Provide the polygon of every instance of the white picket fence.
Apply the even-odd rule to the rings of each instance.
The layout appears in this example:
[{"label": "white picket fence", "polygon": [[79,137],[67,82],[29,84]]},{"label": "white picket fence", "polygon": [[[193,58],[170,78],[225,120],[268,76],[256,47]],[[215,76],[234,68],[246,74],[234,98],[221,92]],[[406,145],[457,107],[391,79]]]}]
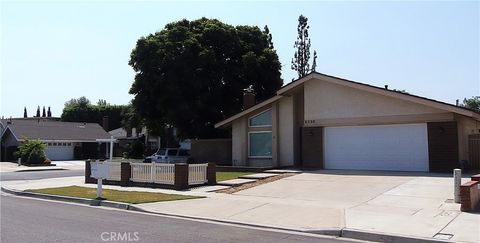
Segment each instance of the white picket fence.
[{"label": "white picket fence", "polygon": [[121,180],[121,163],[115,162],[103,162],[107,164],[108,164],[108,176],[107,178],[108,180],[119,181]]},{"label": "white picket fence", "polygon": [[[139,182],[156,183],[163,184],[174,185],[175,179],[175,164],[147,163],[130,163],[131,169],[131,175],[130,180],[134,182]],[[188,185],[197,185],[204,184],[208,182],[207,177],[207,164],[192,164],[188,166]],[[102,163],[109,165],[107,169],[108,173],[107,179],[114,181],[121,181],[121,163],[115,162],[106,162],[108,161]]]},{"label": "white picket fence", "polygon": [[130,180],[137,182],[144,182],[166,184],[173,185],[175,176],[175,164],[168,164],[146,163],[130,163],[131,167],[131,176]]},{"label": "white picket fence", "polygon": [[189,170],[188,177],[188,184],[190,185],[194,185],[203,184],[207,182],[207,164],[192,164],[188,166]]}]

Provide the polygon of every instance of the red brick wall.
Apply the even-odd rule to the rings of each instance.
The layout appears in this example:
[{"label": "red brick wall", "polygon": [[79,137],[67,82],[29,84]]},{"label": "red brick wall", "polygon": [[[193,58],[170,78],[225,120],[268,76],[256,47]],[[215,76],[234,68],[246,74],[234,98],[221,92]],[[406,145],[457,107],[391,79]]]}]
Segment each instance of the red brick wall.
[{"label": "red brick wall", "polygon": [[471,212],[474,211],[479,211],[480,207],[480,190],[478,187],[479,181],[470,181],[461,185],[461,189],[460,193],[461,199],[461,211]]}]

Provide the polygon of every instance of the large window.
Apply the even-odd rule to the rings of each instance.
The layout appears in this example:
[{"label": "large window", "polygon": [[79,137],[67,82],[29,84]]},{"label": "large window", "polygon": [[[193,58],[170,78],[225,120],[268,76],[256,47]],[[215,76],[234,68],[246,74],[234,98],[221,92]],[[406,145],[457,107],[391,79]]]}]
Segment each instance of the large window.
[{"label": "large window", "polygon": [[249,126],[252,127],[271,126],[272,124],[272,112],[271,110],[267,110],[267,111],[261,113],[257,115],[250,118],[249,121]]},{"label": "large window", "polygon": [[264,131],[260,132],[250,132],[249,135],[249,157],[267,158],[271,158],[272,154],[272,132],[268,131],[262,132]]}]

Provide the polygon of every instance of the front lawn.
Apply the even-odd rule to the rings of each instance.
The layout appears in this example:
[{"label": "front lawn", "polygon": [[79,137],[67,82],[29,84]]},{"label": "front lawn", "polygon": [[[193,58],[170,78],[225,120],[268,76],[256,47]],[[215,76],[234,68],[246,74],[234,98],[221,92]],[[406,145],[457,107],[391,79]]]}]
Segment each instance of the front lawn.
[{"label": "front lawn", "polygon": [[[122,202],[135,204],[144,203],[165,201],[180,200],[202,198],[202,197],[179,195],[173,194],[155,193],[149,192],[127,191],[123,191],[107,189],[103,189],[103,198],[112,201]],[[45,194],[66,196],[83,198],[92,199],[96,199],[96,188],[91,188],[76,186],[67,186],[69,187],[49,188],[44,189],[26,190],[32,192]]]},{"label": "front lawn", "polygon": [[254,173],[248,172],[216,172],[216,176],[217,182],[222,181],[234,179],[236,179],[241,176],[252,174]]}]

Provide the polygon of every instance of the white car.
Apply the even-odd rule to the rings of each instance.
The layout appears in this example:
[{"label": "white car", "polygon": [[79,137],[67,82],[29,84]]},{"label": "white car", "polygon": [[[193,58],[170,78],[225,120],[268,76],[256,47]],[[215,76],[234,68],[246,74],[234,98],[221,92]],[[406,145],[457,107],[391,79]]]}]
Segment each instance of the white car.
[{"label": "white car", "polygon": [[190,157],[189,151],[185,149],[177,148],[161,148],[157,150],[157,152],[150,156],[146,157],[146,158],[145,162],[162,163],[187,163]]}]

